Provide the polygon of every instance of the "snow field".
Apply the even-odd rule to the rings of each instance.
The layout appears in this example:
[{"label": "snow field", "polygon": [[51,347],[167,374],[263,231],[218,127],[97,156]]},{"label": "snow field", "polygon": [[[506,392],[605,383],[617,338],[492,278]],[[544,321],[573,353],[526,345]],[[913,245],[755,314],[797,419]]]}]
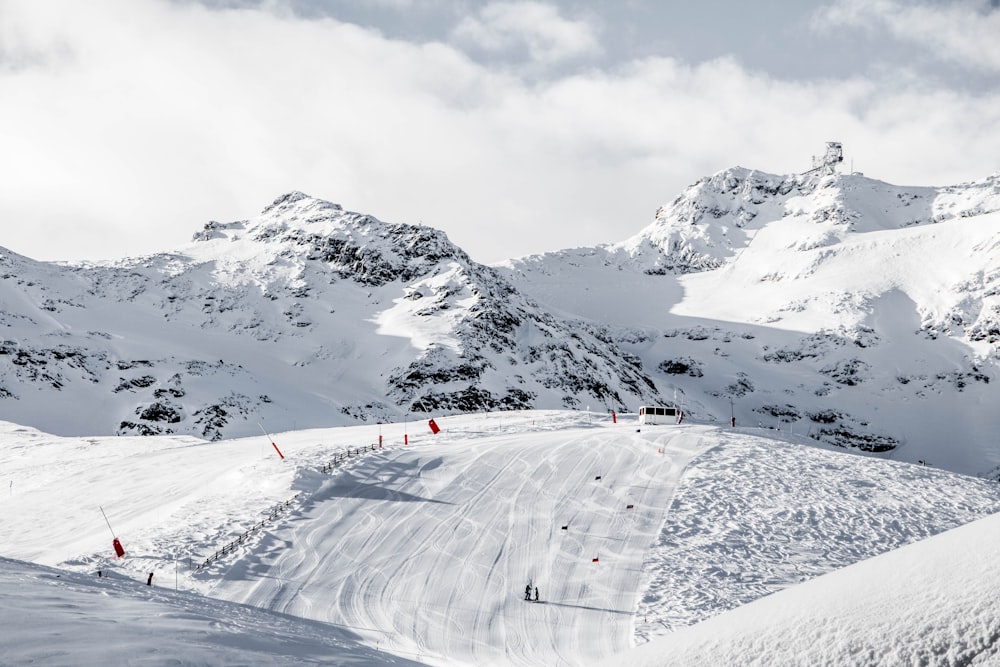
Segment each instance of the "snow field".
[{"label": "snow field", "polygon": [[[626,415],[615,426],[606,415],[569,411],[528,411],[437,418],[443,432],[432,437],[425,421],[272,434],[287,459],[279,460],[266,436],[209,443],[187,437],[61,438],[1,422],[0,469],[8,486],[0,529],[0,556],[65,567],[62,573],[11,560],[0,561],[0,593],[24,589],[2,613],[0,624],[19,633],[0,650],[0,665],[80,655],[79,664],[106,664],[140,656],[154,664],[311,664],[548,665],[633,664],[964,664],[987,653],[1000,628],[991,609],[997,588],[988,569],[972,565],[993,550],[991,538],[969,532],[976,544],[930,541],[883,553],[1000,509],[1000,486],[936,469],[798,444],[785,432],[691,424],[640,428]],[[289,510],[253,534],[237,551],[198,571],[191,568],[290,498]],[[883,592],[879,573],[822,584],[858,561],[883,562],[894,572]],[[345,449],[376,442],[381,431],[386,448],[352,458],[326,475],[320,468]],[[954,544],[957,573],[938,572],[947,561],[935,555],[924,571],[922,545]],[[99,506],[103,506],[128,554],[116,561]],[[777,599],[790,608],[745,614],[744,610]],[[529,580],[540,588],[541,603],[526,603],[522,593]]]},{"label": "snow field", "polygon": [[[1000,665],[1000,613],[995,602],[1000,596],[1000,562],[992,556],[997,552],[1000,515],[994,515],[858,563],[779,592],[638,647],[628,655],[628,664],[638,667],[741,665],[757,666],[924,665]],[[598,663],[609,667],[620,664],[620,656]]]},{"label": "snow field", "polygon": [[0,557],[0,590],[5,604],[0,605],[0,626],[4,627],[0,649],[0,665],[175,665],[215,667],[271,667],[275,665],[419,665],[404,658],[396,658],[359,643],[357,636],[347,630],[197,595],[117,576],[98,578],[92,574],[66,571]]},{"label": "snow field", "polygon": [[755,437],[747,430],[717,432],[718,446],[691,463],[672,501],[662,531],[648,553],[645,567],[653,577],[638,614],[655,621],[636,625],[640,641],[693,624],[810,579],[934,535],[1000,510],[1000,488],[995,482],[971,478],[924,466],[877,460],[870,457]]}]

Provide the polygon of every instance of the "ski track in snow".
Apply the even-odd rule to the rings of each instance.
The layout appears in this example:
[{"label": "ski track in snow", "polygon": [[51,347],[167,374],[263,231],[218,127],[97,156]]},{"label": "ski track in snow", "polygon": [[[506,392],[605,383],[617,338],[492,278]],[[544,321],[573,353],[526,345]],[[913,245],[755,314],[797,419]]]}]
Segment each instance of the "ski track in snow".
[{"label": "ski track in snow", "polygon": [[[476,441],[446,434],[432,445],[369,456],[341,476],[324,484],[301,509],[301,518],[276,531],[274,539],[290,548],[262,551],[228,570],[211,594],[281,612],[343,625],[394,653],[422,660],[464,664],[574,664],[627,650],[633,643],[633,621],[643,579],[642,556],[656,537],[672,493],[689,457],[707,447],[699,434],[660,430],[640,435],[621,428],[613,438],[587,427],[558,432],[517,432]],[[529,579],[540,588],[541,604],[525,603],[522,590]],[[304,596],[303,591],[330,592]]]},{"label": "ski track in snow", "polygon": [[[208,443],[180,437],[63,439],[5,423],[0,468],[10,480],[0,532],[1,555],[55,565],[91,575],[99,568],[142,584],[155,571],[155,588],[169,583],[210,596],[213,610],[227,601],[249,605],[274,615],[259,617],[269,629],[277,620],[298,617],[329,626],[352,655],[399,657],[435,665],[578,665],[623,656],[630,648],[810,579],[1000,510],[1000,485],[949,472],[780,440],[776,432],[692,424],[636,428],[634,418],[614,426],[606,416],[567,410],[438,417],[443,432],[432,438],[423,423],[384,425],[386,448],[348,459],[329,474],[319,471],[337,453],[373,438],[374,426],[275,434],[287,460],[279,461],[265,438]],[[183,567],[186,559],[196,564],[267,515],[268,508],[294,497],[288,509],[231,553],[200,571]],[[97,506],[103,504],[128,553],[123,560],[110,558],[110,535]],[[527,581],[539,586],[540,604],[522,600]],[[305,628],[310,643],[318,630]],[[410,447],[401,444],[410,428]]]}]

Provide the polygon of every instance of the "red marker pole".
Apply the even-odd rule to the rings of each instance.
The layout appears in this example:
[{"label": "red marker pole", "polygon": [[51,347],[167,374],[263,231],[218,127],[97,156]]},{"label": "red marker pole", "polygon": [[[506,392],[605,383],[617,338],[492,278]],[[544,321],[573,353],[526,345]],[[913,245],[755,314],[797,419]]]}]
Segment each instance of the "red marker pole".
[{"label": "red marker pole", "polygon": [[123,557],[125,553],[124,549],[119,540],[116,536],[104,511],[103,507],[99,506],[100,511],[104,517],[113,537],[113,547],[118,558]]},{"label": "red marker pole", "polygon": [[286,457],[284,457],[280,450],[274,442],[273,439],[267,432],[259,422],[259,426],[266,437],[270,440],[272,445],[274,449],[282,461]]}]

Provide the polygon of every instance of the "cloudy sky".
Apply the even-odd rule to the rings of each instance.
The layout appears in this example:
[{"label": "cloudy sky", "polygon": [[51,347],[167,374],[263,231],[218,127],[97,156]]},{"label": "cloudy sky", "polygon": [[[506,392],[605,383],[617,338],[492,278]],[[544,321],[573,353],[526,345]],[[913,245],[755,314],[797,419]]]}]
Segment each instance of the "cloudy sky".
[{"label": "cloudy sky", "polygon": [[249,218],[282,193],[295,189],[389,221],[429,225],[444,230],[475,259],[487,263],[530,253],[623,240],[651,222],[656,208],[705,175],[736,165],[777,173],[800,172],[832,139],[844,143],[846,167],[898,185],[945,185],[984,178],[1000,170],[1000,12],[998,0],[809,0],[665,2],[654,0],[485,1],[447,0],[0,0],[0,246],[40,260],[113,259],[177,248],[207,221]]}]

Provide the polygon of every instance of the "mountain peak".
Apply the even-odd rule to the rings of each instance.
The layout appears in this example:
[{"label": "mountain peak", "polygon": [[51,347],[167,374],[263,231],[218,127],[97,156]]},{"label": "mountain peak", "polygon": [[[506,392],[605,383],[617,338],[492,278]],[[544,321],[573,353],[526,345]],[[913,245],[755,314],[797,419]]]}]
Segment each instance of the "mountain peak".
[{"label": "mountain peak", "polygon": [[299,191],[292,191],[278,197],[269,205],[263,209],[261,215],[286,215],[292,212],[310,212],[323,211],[336,212],[343,211],[342,207],[338,204],[312,197]]},{"label": "mountain peak", "polygon": [[[328,220],[333,216],[343,212],[343,208],[338,204],[312,197],[299,191],[293,191],[280,196],[262,210],[259,216],[250,220],[222,223],[212,220],[192,236],[192,241],[209,241],[217,239],[227,238],[232,241],[242,237],[238,232],[249,229],[253,238],[264,240],[274,236],[274,223],[278,222],[283,230],[290,226],[303,227],[311,223],[323,220]],[[261,227],[270,228],[272,232],[253,233]]]},{"label": "mountain peak", "polygon": [[[779,175],[736,166],[699,180],[657,211],[653,223],[623,243],[536,256],[504,268],[479,266],[437,229],[384,221],[296,191],[285,193],[248,220],[208,223],[185,249],[136,261],[81,267],[2,261],[5,338],[0,346],[0,399],[8,415],[26,423],[51,424],[48,398],[59,392],[92,407],[62,421],[77,432],[188,432],[214,438],[254,429],[256,415],[316,425],[382,419],[410,412],[594,405],[614,409],[663,402],[669,395],[687,405],[685,414],[710,420],[730,413],[742,423],[800,422],[815,439],[880,451],[907,440],[921,456],[948,438],[928,416],[907,434],[901,425],[923,420],[928,397],[956,406],[995,399],[996,346],[1000,340],[1000,281],[998,277],[1000,177],[943,188],[895,186],[856,174],[822,173]],[[975,460],[972,446],[956,468],[991,471],[1000,459]]]},{"label": "mountain peak", "polygon": [[727,264],[752,242],[760,229],[786,225],[797,249],[805,250],[837,244],[853,234],[897,229],[1000,211],[1000,179],[993,175],[985,180],[948,187],[897,186],[857,174],[819,173],[777,175],[736,166],[698,180],[669,203],[657,209],[653,222],[634,236],[614,247],[625,251],[650,274],[689,273],[717,269]]},{"label": "mountain peak", "polygon": [[733,167],[699,180],[687,188],[669,204],[660,207],[655,214],[654,222],[629,239],[617,245],[645,267],[648,273],[689,273],[719,268],[752,238],[748,231],[758,226],[762,220],[782,215],[783,201],[792,196],[799,196],[815,188],[819,177],[790,175],[782,176],[739,167]]}]

